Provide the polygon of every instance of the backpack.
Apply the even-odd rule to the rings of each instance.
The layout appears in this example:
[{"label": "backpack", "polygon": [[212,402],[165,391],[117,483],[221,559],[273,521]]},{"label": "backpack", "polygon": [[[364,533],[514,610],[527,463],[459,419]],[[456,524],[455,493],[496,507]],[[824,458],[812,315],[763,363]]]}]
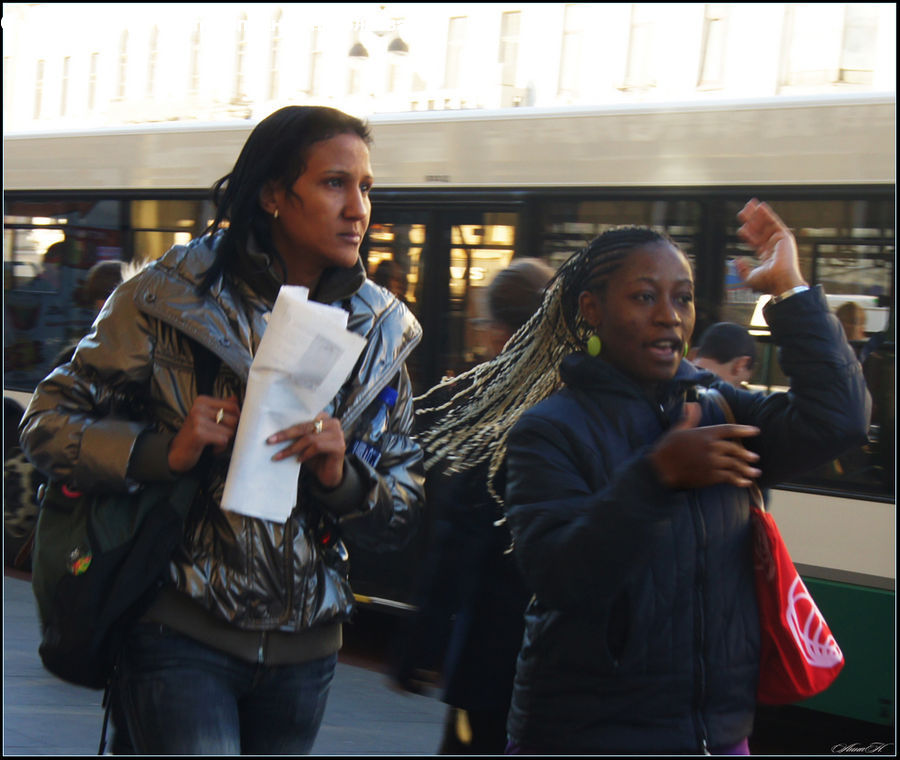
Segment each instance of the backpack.
[{"label": "backpack", "polygon": [[[93,689],[104,689],[110,682],[124,637],[131,625],[144,613],[164,583],[170,559],[183,537],[185,520],[200,491],[210,464],[211,452],[207,449],[196,467],[173,482],[152,483],[134,493],[75,492],[65,484],[51,480],[44,488],[35,533],[32,567],[32,585],[41,624],[39,654],[46,669],[63,680]],[[209,392],[220,360],[191,341],[195,364],[198,393]],[[198,361],[206,353],[211,360]]]}]

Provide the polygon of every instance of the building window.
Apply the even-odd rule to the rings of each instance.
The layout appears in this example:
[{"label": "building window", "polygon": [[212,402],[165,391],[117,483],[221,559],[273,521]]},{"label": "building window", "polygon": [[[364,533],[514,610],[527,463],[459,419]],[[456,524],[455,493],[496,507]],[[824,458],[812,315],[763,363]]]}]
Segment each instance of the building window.
[{"label": "building window", "polygon": [[4,125],[5,127],[7,117],[11,116],[13,99],[14,68],[12,58],[8,56],[4,56],[3,61],[3,86]]},{"label": "building window", "polygon": [[34,119],[40,119],[42,114],[44,81],[45,77],[45,60],[39,59],[37,62],[36,72],[35,89],[34,114],[33,115]]},{"label": "building window", "polygon": [[465,41],[467,17],[454,17],[449,20],[445,76],[444,86],[448,89],[456,89],[460,87],[463,49]]},{"label": "building window", "polygon": [[351,63],[349,70],[348,83],[347,91],[349,95],[356,95],[360,93],[361,87],[361,73],[356,63]]},{"label": "building window", "polygon": [[67,112],[67,105],[70,76],[71,56],[65,56],[62,61],[61,91],[60,102],[60,116],[66,116]]},{"label": "building window", "polygon": [[632,4],[628,52],[623,90],[645,90],[655,86],[652,65],[654,49],[654,24],[652,16],[653,9],[642,3]]},{"label": "building window", "polygon": [[582,33],[582,9],[580,5],[570,4],[564,8],[563,36],[562,40],[558,92],[561,95],[577,96],[580,88],[580,73]]},{"label": "building window", "polygon": [[244,94],[244,79],[245,73],[247,18],[246,14],[242,13],[238,22],[235,58],[234,98],[238,100],[242,99]]},{"label": "building window", "polygon": [[727,19],[727,7],[723,4],[707,4],[705,8],[701,55],[697,86],[703,89],[714,89],[721,88],[724,83],[724,68]]},{"label": "building window", "polygon": [[853,84],[871,84],[873,80],[876,56],[877,24],[877,9],[874,4],[846,3],[838,81]]},{"label": "building window", "polygon": [[322,71],[321,62],[323,53],[320,47],[320,27],[314,26],[311,33],[309,82],[308,91],[310,95],[316,95],[321,89],[321,83]]},{"label": "building window", "polygon": [[126,91],[127,67],[128,31],[124,30],[121,34],[120,39],[118,63],[118,74],[117,97],[120,99],[124,99]]},{"label": "building window", "polygon": [[823,33],[833,26],[822,18],[823,14],[833,14],[835,9],[842,11],[837,5],[821,4],[786,4],[785,11],[782,50],[779,72],[779,86],[800,86],[825,85],[835,81],[837,77],[838,58],[834,40]]},{"label": "building window", "polygon": [[188,89],[190,95],[195,96],[199,93],[200,77],[201,30],[201,23],[196,21],[191,35],[190,46],[190,67]]},{"label": "building window", "polygon": [[501,28],[498,61],[501,65],[501,86],[515,86],[517,75],[517,62],[520,34],[521,12],[503,12],[501,18]]},{"label": "building window", "polygon": [[269,93],[269,99],[273,100],[278,96],[279,80],[279,68],[281,41],[281,30],[282,12],[280,8],[274,16],[272,28],[271,55],[270,62]]},{"label": "building window", "polygon": [[158,51],[158,43],[159,31],[158,26],[154,26],[150,32],[148,62],[147,87],[147,98],[153,98],[155,94],[155,83],[157,67]]},{"label": "building window", "polygon": [[89,67],[89,75],[87,93],[87,107],[90,113],[94,111],[96,104],[97,78],[99,53],[95,52],[90,54]]},{"label": "building window", "polygon": [[389,93],[394,93],[397,91],[398,81],[400,76],[401,68],[400,64],[392,62],[389,62],[387,72],[386,91]]}]

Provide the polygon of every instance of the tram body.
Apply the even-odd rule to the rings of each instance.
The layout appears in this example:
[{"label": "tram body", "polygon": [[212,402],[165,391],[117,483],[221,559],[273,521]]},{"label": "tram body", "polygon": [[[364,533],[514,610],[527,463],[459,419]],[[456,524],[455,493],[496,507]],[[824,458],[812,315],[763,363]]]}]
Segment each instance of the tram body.
[{"label": "tram body", "polygon": [[[803,706],[884,725],[894,721],[895,627],[894,352],[895,96],[871,94],[552,110],[518,109],[494,112],[436,112],[372,117],[373,221],[361,251],[371,275],[380,261],[390,258],[401,263],[409,274],[408,300],[426,333],[409,364],[416,392],[485,358],[484,336],[478,331],[486,284],[515,256],[540,256],[555,266],[610,225],[645,224],[666,230],[690,256],[696,272],[698,330],[717,320],[741,321],[759,336],[760,357],[753,384],[764,389],[785,387],[765,326],[753,323],[759,300],[734,278],[734,259],[747,253],[737,238],[735,213],[750,196],[769,201],[796,232],[805,276],[838,300],[859,300],[867,307],[869,337],[882,333],[871,388],[876,409],[869,447],[856,456],[772,490],[770,504],[794,559],[845,653],[847,665],[833,688]],[[5,394],[28,394],[49,367],[39,349],[88,329],[90,317],[82,313],[40,320],[33,311],[47,312],[68,279],[72,291],[91,262],[109,256],[138,266],[202,231],[213,217],[207,189],[230,169],[253,125],[247,122],[172,124],[51,134],[4,136],[4,218]],[[410,606],[427,535],[408,550],[388,557],[353,552],[352,583],[361,601],[400,609]],[[60,242],[64,229],[77,238],[72,272],[38,287],[47,242]]]}]

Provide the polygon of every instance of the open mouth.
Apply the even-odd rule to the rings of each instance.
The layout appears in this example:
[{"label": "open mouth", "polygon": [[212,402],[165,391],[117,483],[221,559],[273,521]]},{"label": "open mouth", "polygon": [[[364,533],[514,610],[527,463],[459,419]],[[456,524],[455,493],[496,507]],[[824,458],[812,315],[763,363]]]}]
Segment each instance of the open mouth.
[{"label": "open mouth", "polygon": [[662,361],[671,361],[677,356],[681,355],[683,345],[681,341],[672,339],[665,339],[652,342],[648,346],[652,354]]}]

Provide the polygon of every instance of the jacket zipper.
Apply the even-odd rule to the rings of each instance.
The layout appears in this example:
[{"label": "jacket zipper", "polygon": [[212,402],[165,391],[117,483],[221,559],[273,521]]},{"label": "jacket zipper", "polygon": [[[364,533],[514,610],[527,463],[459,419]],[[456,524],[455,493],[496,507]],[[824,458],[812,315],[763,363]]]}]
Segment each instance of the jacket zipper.
[{"label": "jacket zipper", "polygon": [[[286,623],[290,618],[293,607],[294,589],[294,538],[293,533],[294,521],[289,519],[286,524],[283,544],[287,553],[285,565],[286,569],[285,587],[286,591],[286,600],[284,612],[282,618],[282,622]],[[301,622],[303,617],[305,605],[305,598],[299,610]]]},{"label": "jacket zipper", "polygon": [[261,666],[265,666],[266,642],[267,631],[261,631],[260,634],[258,650],[257,655],[257,664]]},{"label": "jacket zipper", "polygon": [[692,493],[690,506],[697,541],[696,566],[694,590],[694,622],[696,634],[694,660],[695,695],[694,704],[694,717],[698,738],[698,743],[703,754],[709,754],[707,729],[704,723],[702,711],[706,699],[705,618],[703,605],[706,580],[705,554],[707,538],[706,530],[699,503]]}]

